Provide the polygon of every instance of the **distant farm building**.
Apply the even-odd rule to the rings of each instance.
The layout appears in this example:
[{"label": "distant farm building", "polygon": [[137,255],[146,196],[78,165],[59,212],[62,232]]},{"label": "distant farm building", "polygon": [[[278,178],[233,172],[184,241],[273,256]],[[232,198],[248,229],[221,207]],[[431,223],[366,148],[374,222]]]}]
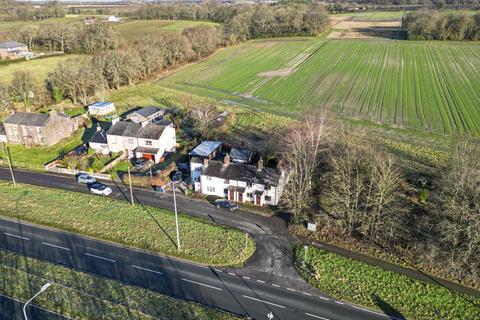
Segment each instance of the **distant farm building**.
[{"label": "distant farm building", "polygon": [[28,53],[28,47],[26,44],[14,41],[7,41],[5,42],[0,42],[0,59],[15,59],[25,57]]}]

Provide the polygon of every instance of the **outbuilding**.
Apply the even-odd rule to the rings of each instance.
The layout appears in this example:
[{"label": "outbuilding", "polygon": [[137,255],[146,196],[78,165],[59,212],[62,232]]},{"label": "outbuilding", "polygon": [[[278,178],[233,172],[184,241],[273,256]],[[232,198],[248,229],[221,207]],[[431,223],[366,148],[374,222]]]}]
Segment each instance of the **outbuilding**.
[{"label": "outbuilding", "polygon": [[105,115],[110,114],[115,112],[116,110],[114,103],[110,102],[97,102],[93,104],[88,106],[88,113],[95,116],[100,115]]}]

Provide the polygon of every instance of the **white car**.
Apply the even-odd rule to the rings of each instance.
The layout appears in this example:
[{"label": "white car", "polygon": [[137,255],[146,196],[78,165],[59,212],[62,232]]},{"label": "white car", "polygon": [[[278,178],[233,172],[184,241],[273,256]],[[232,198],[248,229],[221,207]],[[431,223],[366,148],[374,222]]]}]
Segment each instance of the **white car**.
[{"label": "white car", "polygon": [[106,196],[110,195],[112,193],[112,189],[109,187],[103,184],[99,183],[95,183],[89,186],[91,194],[94,194]]},{"label": "white car", "polygon": [[88,184],[92,184],[96,182],[96,179],[85,173],[82,173],[77,176],[77,180],[79,183]]}]

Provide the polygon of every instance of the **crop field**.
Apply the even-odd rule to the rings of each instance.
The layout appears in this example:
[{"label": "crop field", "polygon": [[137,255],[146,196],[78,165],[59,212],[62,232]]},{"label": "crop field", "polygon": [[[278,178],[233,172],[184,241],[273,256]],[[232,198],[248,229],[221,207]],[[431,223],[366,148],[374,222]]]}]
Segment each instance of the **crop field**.
[{"label": "crop field", "polygon": [[333,14],[330,16],[334,18],[339,17],[346,17],[351,20],[360,21],[382,21],[397,20],[401,20],[401,19],[405,11],[374,11],[370,12],[361,12],[349,13],[337,14]]},{"label": "crop field", "polygon": [[308,108],[327,107],[344,117],[388,125],[398,128],[419,129],[442,134],[450,134],[456,132],[468,132],[480,136],[480,45],[473,43],[426,42],[409,42],[381,40],[337,40],[290,38],[290,39],[253,41],[222,50],[204,62],[187,67],[160,80],[158,84],[175,89],[182,90],[228,102],[289,116],[296,116]]},{"label": "crop field", "polygon": [[135,40],[142,36],[159,34],[159,32],[164,33],[179,33],[184,29],[188,27],[200,25],[216,25],[216,23],[200,21],[185,21],[181,20],[177,21],[161,20],[135,20],[133,21],[128,21],[124,23],[118,24],[114,27],[119,36],[129,41]]}]

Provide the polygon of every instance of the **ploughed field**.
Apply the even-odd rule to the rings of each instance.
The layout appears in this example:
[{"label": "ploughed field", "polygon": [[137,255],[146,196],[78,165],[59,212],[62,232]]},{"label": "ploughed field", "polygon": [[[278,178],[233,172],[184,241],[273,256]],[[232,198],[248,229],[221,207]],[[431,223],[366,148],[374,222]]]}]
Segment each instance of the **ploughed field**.
[{"label": "ploughed field", "polygon": [[344,117],[360,119],[405,128],[422,129],[437,133],[470,132],[475,135],[480,135],[480,45],[475,43],[421,42],[378,40],[335,40],[308,38],[284,38],[286,39],[259,40],[224,49],[205,61],[182,69],[160,80],[160,85],[207,96],[230,103],[235,103],[294,117],[307,109],[325,106]]}]

